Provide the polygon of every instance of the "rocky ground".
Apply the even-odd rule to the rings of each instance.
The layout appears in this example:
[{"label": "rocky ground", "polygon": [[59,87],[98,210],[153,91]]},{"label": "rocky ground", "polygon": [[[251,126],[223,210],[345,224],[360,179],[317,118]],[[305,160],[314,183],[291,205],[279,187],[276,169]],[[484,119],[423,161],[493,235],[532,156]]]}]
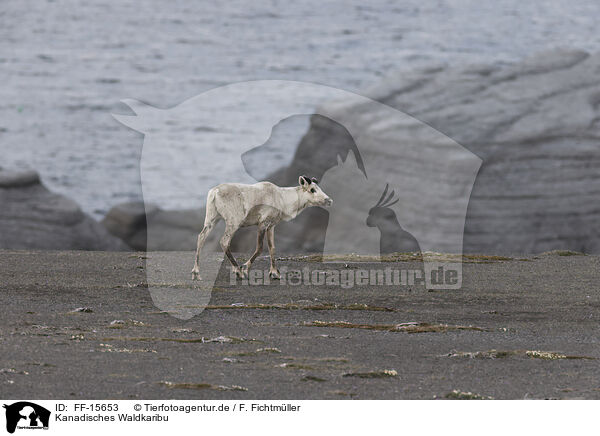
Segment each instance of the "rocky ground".
[{"label": "rocky ground", "polygon": [[[320,286],[246,286],[230,284],[228,270],[223,266],[207,310],[188,321],[181,321],[155,308],[145,285],[145,253],[0,251],[0,292],[2,296],[0,390],[3,398],[137,399],[177,398],[218,399],[378,399],[491,398],[499,399],[600,398],[600,377],[598,257],[562,252],[520,258],[470,256],[464,265],[464,285],[461,290],[429,292],[418,286],[400,288],[365,286],[348,289]],[[311,258],[288,258],[280,263],[295,268],[324,268]],[[420,268],[420,262],[390,263],[395,268]],[[351,262],[336,265],[343,268],[370,267]],[[259,257],[256,268],[267,268],[267,260]]]}]

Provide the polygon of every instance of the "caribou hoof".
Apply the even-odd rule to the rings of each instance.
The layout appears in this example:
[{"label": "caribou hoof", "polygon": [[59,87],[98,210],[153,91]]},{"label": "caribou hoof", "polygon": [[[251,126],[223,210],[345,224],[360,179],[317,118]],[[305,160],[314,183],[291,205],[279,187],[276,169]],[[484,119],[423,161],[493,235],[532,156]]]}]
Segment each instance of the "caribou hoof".
[{"label": "caribou hoof", "polygon": [[248,277],[249,269],[251,265],[247,263],[244,263],[240,268],[242,275],[243,273],[243,278],[248,279]]},{"label": "caribou hoof", "polygon": [[244,279],[248,279],[248,268],[243,268],[241,270],[243,280]]},{"label": "caribou hoof", "polygon": [[193,277],[191,277],[193,281],[196,280],[201,280],[200,273],[199,275],[199,271],[194,269],[193,271],[192,269],[191,276]]},{"label": "caribou hoof", "polygon": [[272,279],[276,280],[280,280],[281,276],[279,271],[277,270],[273,270],[269,272],[269,277]]},{"label": "caribou hoof", "polygon": [[248,274],[246,269],[245,271],[243,266],[240,268],[232,268],[232,272],[235,273],[237,278],[242,279],[248,278]]}]

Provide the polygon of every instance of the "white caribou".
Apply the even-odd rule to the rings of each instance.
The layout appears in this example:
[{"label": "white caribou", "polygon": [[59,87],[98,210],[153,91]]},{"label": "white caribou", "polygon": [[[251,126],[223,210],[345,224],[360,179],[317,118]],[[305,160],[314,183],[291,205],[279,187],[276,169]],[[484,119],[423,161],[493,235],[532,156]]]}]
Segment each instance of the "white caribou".
[{"label": "white caribou", "polygon": [[[233,271],[240,278],[246,278],[250,267],[263,248],[263,239],[266,232],[271,262],[269,276],[275,279],[281,278],[275,262],[274,228],[280,221],[288,221],[294,218],[307,207],[316,206],[330,206],[334,201],[321,190],[316,179],[310,179],[305,176],[299,176],[299,186],[293,187],[279,187],[269,182],[262,182],[250,185],[246,184],[232,183],[221,184],[208,191],[204,226],[198,237],[195,263],[192,273],[192,280],[200,279],[199,267],[201,251],[208,235],[213,227],[220,219],[224,219],[226,226],[224,234],[220,241],[221,246],[232,265]],[[258,226],[257,245],[256,250],[247,262],[240,267],[230,251],[230,243],[236,231],[241,227],[254,226]]]}]

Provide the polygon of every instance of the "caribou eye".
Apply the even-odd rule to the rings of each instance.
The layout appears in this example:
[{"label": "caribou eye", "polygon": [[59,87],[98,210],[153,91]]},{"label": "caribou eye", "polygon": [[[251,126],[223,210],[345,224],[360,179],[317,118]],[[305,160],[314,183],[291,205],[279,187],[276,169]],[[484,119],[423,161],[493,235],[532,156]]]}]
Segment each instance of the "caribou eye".
[{"label": "caribou eye", "polygon": [[312,188],[310,192],[313,193],[315,193],[316,192],[314,188]]}]

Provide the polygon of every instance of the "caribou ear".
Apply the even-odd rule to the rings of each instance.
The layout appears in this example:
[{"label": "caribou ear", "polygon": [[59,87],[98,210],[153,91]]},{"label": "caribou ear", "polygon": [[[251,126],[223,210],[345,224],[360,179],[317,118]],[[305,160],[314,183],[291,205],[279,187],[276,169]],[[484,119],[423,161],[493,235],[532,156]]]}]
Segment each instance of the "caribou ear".
[{"label": "caribou ear", "polygon": [[305,176],[303,175],[299,177],[299,182],[301,186],[309,185],[312,182]]},{"label": "caribou ear", "polygon": [[312,183],[318,184],[318,180],[317,179],[313,177],[312,180],[311,178]]}]

